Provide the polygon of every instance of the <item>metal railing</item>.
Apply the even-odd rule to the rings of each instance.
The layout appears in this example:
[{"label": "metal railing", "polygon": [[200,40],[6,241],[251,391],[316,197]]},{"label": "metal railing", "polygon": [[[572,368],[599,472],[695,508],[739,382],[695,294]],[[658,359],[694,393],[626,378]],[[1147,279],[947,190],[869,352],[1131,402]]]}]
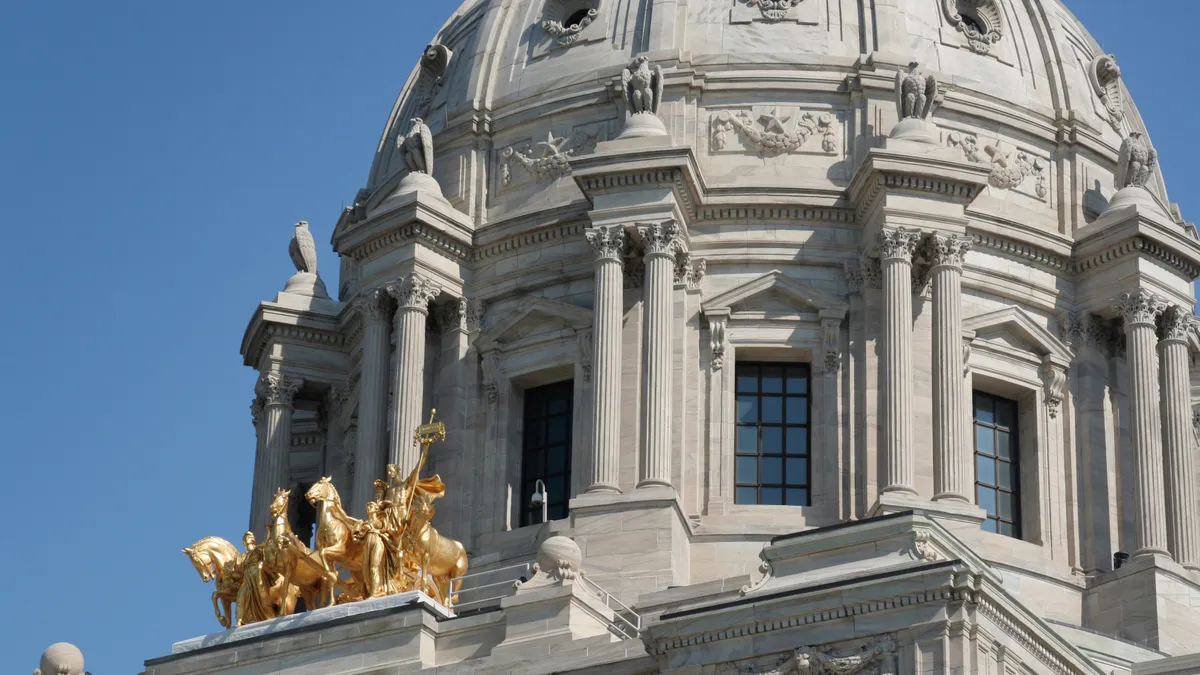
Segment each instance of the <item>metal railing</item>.
[{"label": "metal railing", "polygon": [[613,611],[614,619],[609,628],[614,634],[623,639],[640,639],[642,621],[641,616],[610,593],[585,576],[579,575],[576,580],[602,600],[607,608]]}]

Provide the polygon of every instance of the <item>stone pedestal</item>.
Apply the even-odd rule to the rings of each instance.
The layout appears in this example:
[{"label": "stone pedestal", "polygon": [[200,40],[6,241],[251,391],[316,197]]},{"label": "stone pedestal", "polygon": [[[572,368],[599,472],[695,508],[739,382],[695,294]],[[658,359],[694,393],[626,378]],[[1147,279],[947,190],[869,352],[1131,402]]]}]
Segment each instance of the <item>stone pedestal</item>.
[{"label": "stone pedestal", "polygon": [[606,636],[605,642],[617,641],[617,637],[608,630],[615,616],[594,593],[578,580],[566,580],[561,583],[528,590],[520,590],[514,595],[503,599],[500,604],[505,616],[505,639],[492,650],[493,655],[503,658],[513,651],[532,649],[548,650],[547,642],[564,642]]}]

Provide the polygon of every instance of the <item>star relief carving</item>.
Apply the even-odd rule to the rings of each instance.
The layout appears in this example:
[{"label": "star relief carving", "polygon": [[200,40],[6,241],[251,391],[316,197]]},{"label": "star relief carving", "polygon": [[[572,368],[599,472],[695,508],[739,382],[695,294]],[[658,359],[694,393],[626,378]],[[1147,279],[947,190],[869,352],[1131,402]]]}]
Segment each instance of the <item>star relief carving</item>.
[{"label": "star relief carving", "polygon": [[535,143],[531,149],[519,150],[513,147],[506,148],[502,153],[501,180],[503,186],[508,187],[512,181],[511,167],[513,163],[519,164],[538,181],[553,180],[570,174],[569,158],[579,151],[586,151],[596,143],[597,133],[588,133],[576,132],[568,136],[555,136],[553,131],[547,131],[546,140]]},{"label": "star relief carving", "polygon": [[773,108],[770,113],[763,114],[759,117],[759,121],[768,133],[786,134],[787,132],[785,125],[791,119],[791,115],[779,115],[777,108]]},{"label": "star relief carving", "polygon": [[835,120],[833,113],[818,113],[807,111],[800,115],[799,119],[792,124],[793,114],[781,113],[777,107],[754,118],[748,111],[733,112],[725,110],[714,113],[712,120],[712,138],[711,147],[715,152],[727,149],[730,131],[736,132],[747,149],[757,150],[765,155],[777,155],[788,154],[798,150],[813,136],[820,136],[822,152],[833,154],[839,150]]}]

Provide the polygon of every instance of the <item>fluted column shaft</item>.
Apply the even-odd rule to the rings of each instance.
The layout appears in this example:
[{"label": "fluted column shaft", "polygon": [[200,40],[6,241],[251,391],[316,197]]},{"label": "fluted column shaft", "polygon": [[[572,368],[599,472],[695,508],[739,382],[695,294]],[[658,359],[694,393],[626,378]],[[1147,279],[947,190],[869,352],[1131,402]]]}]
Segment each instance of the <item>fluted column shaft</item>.
[{"label": "fluted column shaft", "polygon": [[254,471],[259,480],[254,487],[254,496],[252,500],[251,528],[257,536],[263,534],[269,519],[268,509],[276,490],[288,487],[288,462],[292,439],[293,400],[303,381],[276,373],[269,373],[260,377],[256,389],[263,402],[262,432],[263,438],[263,451],[258,458],[262,463]]},{"label": "fluted column shaft", "polygon": [[971,502],[971,457],[964,427],[967,399],[963,370],[961,283],[963,258],[971,245],[971,239],[934,233],[926,241],[926,258],[930,261],[933,292],[932,321],[933,325],[932,364],[934,443],[934,500]]},{"label": "fluted column shaft", "polygon": [[391,303],[385,292],[378,288],[366,292],[355,301],[355,307],[362,317],[362,357],[359,382],[358,421],[355,454],[355,471],[352,490],[352,503],[361,515],[365,515],[365,505],[374,498],[374,480],[384,477],[386,434],[385,419],[388,399],[387,376],[389,365],[389,344],[388,335],[391,312]]},{"label": "fluted column shaft", "polygon": [[252,481],[252,489],[249,525],[249,530],[259,536],[260,532],[259,527],[266,522],[265,509],[266,505],[261,502],[264,490],[260,487],[264,482],[262,473],[266,467],[266,461],[263,456],[265,451],[265,400],[257,394],[251,402],[250,407],[256,439],[255,458]]},{"label": "fluted column shaft", "polygon": [[420,424],[424,413],[423,406],[426,328],[429,302],[440,293],[440,288],[426,277],[415,274],[387,285],[386,290],[397,302],[394,324],[397,359],[393,389],[395,398],[392,441],[388,462],[398,465],[403,476],[415,467],[418,457],[418,449],[414,440],[415,428]]},{"label": "fluted column shaft", "polygon": [[1194,569],[1200,569],[1200,500],[1195,482],[1193,453],[1194,437],[1190,399],[1190,380],[1187,333],[1191,323],[1191,312],[1186,308],[1174,306],[1168,309],[1161,318],[1161,338],[1159,343],[1162,383],[1162,415],[1165,471],[1164,476],[1168,549],[1176,561]]},{"label": "fluted column shaft", "polygon": [[638,487],[671,486],[671,413],[672,299],[676,252],[681,244],[680,230],[677,224],[669,222],[636,226],[645,246],[643,366],[640,473]]},{"label": "fluted column shaft", "polygon": [[619,226],[600,226],[586,230],[585,235],[596,256],[595,263],[594,305],[591,359],[593,370],[591,421],[593,445],[589,465],[590,471],[587,492],[619,492],[621,391],[623,302],[623,258],[626,241],[624,230]]},{"label": "fluted column shaft", "polygon": [[902,228],[883,228],[879,235],[880,260],[882,273],[883,311],[883,357],[881,365],[884,384],[884,471],[882,492],[899,492],[915,494],[915,455],[913,445],[911,400],[913,386],[911,342],[912,314],[912,260],[920,235],[919,231]]},{"label": "fluted column shaft", "polygon": [[1163,301],[1146,291],[1124,294],[1114,307],[1125,319],[1130,382],[1131,442],[1133,449],[1133,471],[1135,494],[1135,510],[1134,517],[1136,550],[1134,556],[1157,554],[1168,555],[1167,542],[1158,371],[1156,360],[1156,320],[1165,308]]}]

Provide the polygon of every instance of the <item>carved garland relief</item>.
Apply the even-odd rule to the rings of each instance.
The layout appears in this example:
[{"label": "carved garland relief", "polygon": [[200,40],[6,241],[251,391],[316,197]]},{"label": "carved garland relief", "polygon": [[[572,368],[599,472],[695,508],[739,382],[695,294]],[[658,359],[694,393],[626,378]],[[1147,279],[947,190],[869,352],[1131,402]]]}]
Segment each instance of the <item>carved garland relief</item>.
[{"label": "carved garland relief", "polygon": [[551,181],[570,174],[569,158],[577,154],[584,154],[592,151],[600,137],[600,130],[597,128],[577,129],[568,136],[562,137],[555,136],[552,132],[547,132],[545,141],[508,147],[502,151],[500,173],[502,186],[508,187],[514,182],[513,165],[517,165],[536,181]]},{"label": "carved garland relief", "polygon": [[796,114],[777,107],[756,116],[750,111],[720,111],[713,113],[711,120],[711,148],[713,152],[736,151],[731,145],[731,135],[736,134],[737,139],[745,150],[758,152],[767,156],[785,155],[801,150],[813,137],[819,137],[821,153],[836,154],[839,148],[837,117],[833,114],[808,111]]},{"label": "carved garland relief", "polygon": [[760,22],[770,23],[791,22],[812,25],[819,24],[820,4],[815,0],[734,0],[730,18],[732,24]]},{"label": "carved garland relief", "polygon": [[1004,18],[996,0],[942,0],[943,9],[948,20],[965,38],[970,49],[979,54],[988,54],[992,46],[1000,41],[1004,34]]},{"label": "carved garland relief", "polygon": [[993,167],[988,181],[992,187],[1003,190],[1015,190],[1032,177],[1034,181],[1033,193],[1040,199],[1045,200],[1049,193],[1048,161],[1036,156],[1029,152],[1015,148],[999,140],[992,144],[987,144],[980,148],[978,136],[969,133],[951,132],[946,137],[947,146],[960,150],[968,161],[982,163],[988,162]]},{"label": "carved garland relief", "polygon": [[541,19],[538,26],[545,37],[549,38],[549,49],[554,50],[566,48],[602,37],[603,33],[596,35],[589,31],[585,39],[585,31],[600,18],[600,9],[598,0],[547,0]]}]

